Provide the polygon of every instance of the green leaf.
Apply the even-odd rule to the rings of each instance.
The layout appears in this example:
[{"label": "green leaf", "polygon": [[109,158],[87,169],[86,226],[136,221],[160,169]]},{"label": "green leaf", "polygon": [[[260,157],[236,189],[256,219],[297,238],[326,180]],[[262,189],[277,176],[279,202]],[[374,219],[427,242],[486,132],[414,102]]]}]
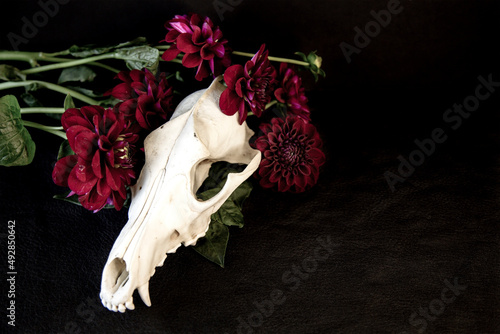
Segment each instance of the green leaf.
[{"label": "green leaf", "polygon": [[84,88],[76,86],[68,86],[70,85],[64,87],[68,87],[67,88],[83,94],[89,97],[94,98],[98,98],[103,96],[103,94],[97,93],[89,89]]},{"label": "green leaf", "polygon": [[216,213],[218,214],[222,223],[228,226],[237,226],[242,228],[244,224],[242,209],[242,204],[245,199],[250,195],[252,189],[251,182],[245,181],[238,187],[224,203]]},{"label": "green leaf", "polygon": [[21,99],[25,102],[28,107],[43,107],[42,103],[34,96],[31,94],[27,92],[20,94]]},{"label": "green leaf", "polygon": [[58,152],[57,159],[58,160],[62,158],[70,155],[74,155],[75,153],[71,148],[68,140],[64,140],[61,144]]},{"label": "green leaf", "polygon": [[68,196],[70,193],[70,191],[68,191],[62,194],[58,194],[53,196],[54,199],[62,200],[67,202],[75,204],[81,206],[81,204],[78,200],[78,195],[74,194],[74,195],[68,197]]},{"label": "green leaf", "polygon": [[[198,241],[195,250],[206,258],[223,267],[227,243],[229,236],[228,226],[237,226],[241,228],[244,224],[242,210],[241,212],[243,202],[249,196],[252,189],[252,185],[249,181],[245,181],[232,193],[219,209],[218,211],[211,215],[211,222],[206,236]],[[208,176],[201,186],[197,193],[197,197],[203,200],[208,200],[217,194],[223,187],[227,179],[228,173],[240,173],[245,167],[244,165],[232,164],[225,162],[217,162],[211,165]]]},{"label": "green leaf", "polygon": [[139,37],[131,41],[122,43],[115,45],[100,47],[93,45],[78,46],[74,45],[68,49],[70,54],[75,57],[82,58],[98,55],[105,53],[110,52],[116,49],[120,48],[146,44],[146,38],[142,37]]},{"label": "green leaf", "polygon": [[66,110],[71,108],[75,108],[75,105],[73,100],[70,94],[67,94],[67,95],[64,101],[64,109]]},{"label": "green leaf", "polygon": [[319,76],[325,77],[326,75],[325,70],[321,69],[322,61],[322,57],[318,56],[315,51],[311,51],[307,56],[304,53],[300,52],[295,52],[295,54],[302,58],[302,60],[309,63],[309,68],[308,68],[313,75],[315,79],[315,81],[318,81]]},{"label": "green leaf", "polygon": [[116,97],[111,96],[106,99],[98,101],[98,105],[105,107],[112,107],[116,105],[117,103],[121,102],[121,100],[114,98]]},{"label": "green leaf", "polygon": [[25,81],[26,79],[26,75],[22,73],[19,69],[10,65],[5,64],[1,64],[0,67],[0,80],[9,81]]},{"label": "green leaf", "polygon": [[140,46],[119,49],[115,51],[117,58],[125,60],[126,64],[129,69],[136,69],[140,70],[146,68],[154,74],[157,72],[159,64],[159,50],[155,48],[144,45]]},{"label": "green leaf", "polygon": [[12,95],[6,95],[0,99],[0,165],[5,166],[19,166],[31,164],[35,154],[36,146],[31,137],[28,131],[24,126],[21,118],[20,107],[16,97]]},{"label": "green leaf", "polygon": [[229,231],[228,227],[218,222],[211,222],[208,230],[204,238],[199,240],[195,246],[192,246],[194,250],[204,257],[213,262],[224,268],[224,261],[226,249],[229,238]]},{"label": "green leaf", "polygon": [[84,65],[80,65],[82,66],[77,66],[64,69],[61,73],[58,80],[58,85],[67,82],[73,82],[75,81],[84,82],[88,81],[89,82],[93,81],[96,76],[96,74],[92,69]]}]

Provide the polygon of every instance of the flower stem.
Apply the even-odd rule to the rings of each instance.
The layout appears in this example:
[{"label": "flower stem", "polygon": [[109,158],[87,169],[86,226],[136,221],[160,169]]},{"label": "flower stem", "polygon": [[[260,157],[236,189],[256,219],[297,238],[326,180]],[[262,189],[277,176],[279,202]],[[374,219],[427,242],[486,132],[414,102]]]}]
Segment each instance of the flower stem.
[{"label": "flower stem", "polygon": [[12,88],[28,86],[34,84],[36,84],[51,90],[59,92],[66,95],[69,94],[73,97],[79,100],[91,105],[95,105],[99,104],[99,102],[85,95],[73,90],[69,89],[65,87],[54,84],[48,82],[35,80],[27,80],[29,81],[13,82],[8,82],[0,83],[0,90]]},{"label": "flower stem", "polygon": [[[25,61],[30,63],[33,67],[37,66],[37,60],[42,61],[53,62],[58,63],[62,63],[74,61],[76,59],[64,58],[59,58],[54,56],[61,55],[65,55],[68,53],[60,52],[53,53],[33,52],[9,51],[0,51],[0,60],[4,60]],[[115,73],[119,73],[120,71],[110,66],[94,61],[93,61],[88,64],[106,69]]]},{"label": "flower stem", "polygon": [[24,127],[25,126],[26,126],[39,129],[58,136],[64,139],[67,139],[66,133],[62,131],[59,131],[63,129],[62,127],[54,127],[42,125],[38,123],[23,120]]},{"label": "flower stem", "polygon": [[[289,63],[292,64],[300,65],[305,67],[309,67],[311,65],[308,63],[303,61],[279,57],[275,57],[269,56],[268,59],[272,61]],[[235,55],[250,57],[253,57],[255,54],[237,51],[233,51],[232,54]]]},{"label": "flower stem", "polygon": [[121,71],[113,67],[109,66],[108,65],[97,62],[92,62],[88,64],[91,65],[103,68],[115,73],[119,73]]},{"label": "flower stem", "polygon": [[65,112],[65,109],[63,108],[55,108],[37,107],[33,107],[31,108],[21,108],[21,114],[40,113],[59,113],[61,114]]},{"label": "flower stem", "polygon": [[30,69],[22,70],[21,73],[25,74],[29,74],[38,73],[50,70],[65,68],[90,63],[105,59],[110,59],[115,58],[115,53],[109,53],[91,57],[73,60],[65,61],[54,64],[47,65],[36,67]]},{"label": "flower stem", "polygon": [[159,50],[166,50],[170,48],[170,45],[158,45],[153,47]]},{"label": "flower stem", "polygon": [[[173,59],[167,62],[179,63],[177,64],[182,64],[182,60],[177,58],[175,58]],[[164,60],[163,60],[160,56],[160,61],[166,61]]]},{"label": "flower stem", "polygon": [[273,106],[274,105],[278,103],[278,101],[276,100],[274,100],[272,101],[267,104],[266,105],[264,108],[264,110],[266,110]]}]

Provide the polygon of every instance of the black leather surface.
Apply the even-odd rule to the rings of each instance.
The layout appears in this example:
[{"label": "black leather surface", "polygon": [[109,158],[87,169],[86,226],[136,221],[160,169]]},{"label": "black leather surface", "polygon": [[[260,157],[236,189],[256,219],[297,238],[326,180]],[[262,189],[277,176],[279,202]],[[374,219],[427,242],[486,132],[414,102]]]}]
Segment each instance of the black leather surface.
[{"label": "black leather surface", "polygon": [[[0,204],[2,276],[6,276],[7,221],[16,220],[16,328],[7,327],[8,286],[2,278],[2,325],[7,333],[475,333],[500,333],[500,199],[500,116],[500,86],[495,89],[462,124],[442,119],[447,110],[475,93],[481,77],[500,83],[498,40],[498,1],[402,1],[403,10],[347,63],[339,45],[342,41],[354,45],[355,26],[362,27],[373,19],[369,11],[387,8],[387,1],[272,1],[219,1],[233,6],[221,22],[211,1],[142,1],[74,1],[60,6],[57,14],[19,49],[56,51],[74,44],[119,42],[143,35],[153,42],[164,37],[163,22],[176,15],[192,11],[212,16],[236,50],[255,52],[264,41],[273,55],[292,56],[295,51],[319,50],[327,75],[309,94],[313,120],[324,139],[327,158],[318,186],[301,195],[271,193],[256,186],[244,206],[245,228],[232,230],[224,270],[208,262],[190,249],[180,248],[150,280],[152,307],[146,307],[134,293],[136,310],[123,314],[106,311],[98,299],[102,269],[112,246],[126,220],[126,212],[104,210],[95,215],[77,206],[52,199],[62,189],[52,184],[51,173],[61,139],[31,130],[38,147],[34,162],[28,167],[0,168]],[[440,127],[447,138],[417,167],[392,192],[383,174],[387,172],[398,173],[399,155],[407,161],[418,147],[414,140],[425,141]],[[30,20],[42,8],[36,2],[16,1],[9,10],[2,9],[0,48],[10,49],[8,32],[21,33],[24,16]]]}]

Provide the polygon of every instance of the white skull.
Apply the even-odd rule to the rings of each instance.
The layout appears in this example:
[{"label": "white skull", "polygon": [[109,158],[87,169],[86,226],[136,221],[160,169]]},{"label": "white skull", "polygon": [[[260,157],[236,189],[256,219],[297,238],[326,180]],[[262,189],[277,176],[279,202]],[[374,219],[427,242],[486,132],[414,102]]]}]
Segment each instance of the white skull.
[{"label": "white skull", "polygon": [[[260,151],[251,148],[248,142],[253,133],[246,124],[239,125],[237,114],[230,116],[224,115],[219,108],[219,98],[225,88],[218,77],[207,90],[199,91],[188,96],[178,106],[171,120],[150,134],[145,141],[145,149],[146,161],[136,185],[132,187],[132,199],[128,214],[129,219],[115,242],[103,271],[100,294],[103,305],[110,310],[123,312],[127,309],[134,309],[132,294],[137,289],[144,303],[150,307],[149,286],[149,279],[155,272],[155,267],[163,265],[167,253],[173,253],[182,245],[194,245],[199,238],[204,236],[209,226],[211,214],[215,213],[237,187],[250,176],[258,167],[261,157]],[[215,196],[205,201],[197,200],[195,193],[206,178],[211,164],[217,161],[247,164],[246,168],[240,173],[230,173],[222,190]]]}]

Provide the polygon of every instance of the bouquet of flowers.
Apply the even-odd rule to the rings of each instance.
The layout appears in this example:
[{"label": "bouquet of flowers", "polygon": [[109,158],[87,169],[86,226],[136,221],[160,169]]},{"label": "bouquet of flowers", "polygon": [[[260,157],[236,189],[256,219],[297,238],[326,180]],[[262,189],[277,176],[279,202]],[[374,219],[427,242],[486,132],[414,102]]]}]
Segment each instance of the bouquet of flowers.
[{"label": "bouquet of flowers", "polygon": [[[36,146],[27,128],[39,129],[62,138],[52,175],[54,183],[69,190],[53,197],[80,205],[94,213],[106,208],[126,209],[135,198],[133,188],[148,162],[148,145],[155,145],[151,134],[172,122],[175,110],[182,109],[180,100],[193,91],[191,87],[213,80],[222,88],[214,100],[221,115],[234,116],[239,126],[246,126],[247,120],[254,133],[247,144],[260,152],[260,163],[253,175],[260,186],[282,192],[302,193],[317,183],[321,165],[325,162],[321,139],[311,120],[311,113],[300,75],[310,73],[316,80],[325,74],[321,68],[321,59],[314,51],[307,55],[297,51],[298,59],[271,57],[264,43],[255,54],[233,51],[219,28],[209,18],[198,14],[177,15],[165,23],[166,37],[155,47],[142,38],[112,46],[74,46],[55,53],[8,51],[0,51],[0,90],[12,89],[17,94],[0,97],[0,166],[18,166],[30,164],[35,154]],[[242,202],[251,194],[252,182],[247,180],[239,185],[209,218],[210,225],[193,249],[223,267],[230,226],[243,226]],[[200,186],[195,189],[196,197],[201,201],[210,199],[225,186],[229,174],[242,172],[245,165],[223,161],[210,161]],[[45,107],[45,100],[55,101],[58,97],[38,93],[43,89],[63,94],[59,107]],[[126,302],[115,303],[103,302],[110,309],[122,311],[133,306],[127,297]],[[114,76],[115,86],[107,80],[98,83],[94,80],[98,74],[106,78]],[[31,117],[61,124],[43,125],[27,119]],[[144,282],[135,285],[147,305],[149,298],[140,293]],[[124,63],[128,69],[117,69],[114,65]]]}]

